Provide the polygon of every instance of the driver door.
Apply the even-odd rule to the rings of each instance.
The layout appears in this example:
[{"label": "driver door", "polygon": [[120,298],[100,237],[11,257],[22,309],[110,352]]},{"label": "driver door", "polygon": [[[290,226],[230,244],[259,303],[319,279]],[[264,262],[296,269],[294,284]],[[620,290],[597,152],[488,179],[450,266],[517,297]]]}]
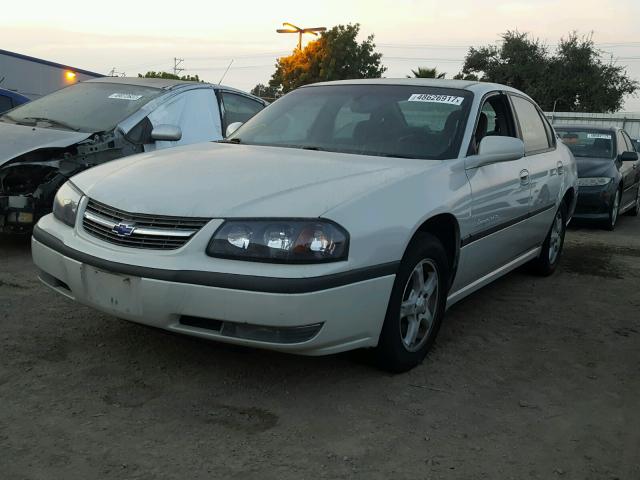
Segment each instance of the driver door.
[{"label": "driver door", "polygon": [[[522,255],[530,246],[527,240],[526,220],[529,212],[530,190],[528,158],[524,157],[516,160],[492,164],[466,170],[472,193],[471,217],[469,223],[469,233],[462,241],[462,250],[464,271],[460,271],[453,289],[470,284]],[[481,140],[486,136],[504,136],[517,137],[513,113],[507,96],[499,92],[495,92],[485,99],[478,116],[468,155],[476,154]]]}]

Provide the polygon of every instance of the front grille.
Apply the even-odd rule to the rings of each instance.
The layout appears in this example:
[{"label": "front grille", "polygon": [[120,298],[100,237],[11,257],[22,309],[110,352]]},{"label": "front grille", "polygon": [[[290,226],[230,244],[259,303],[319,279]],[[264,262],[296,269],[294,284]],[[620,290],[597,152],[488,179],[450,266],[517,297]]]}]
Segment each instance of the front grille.
[{"label": "front grille", "polygon": [[83,218],[83,227],[86,232],[93,236],[109,243],[132,248],[168,250],[180,248],[190,240],[210,219],[204,218],[160,216],[156,215],[131,213],[114,208],[93,200],[89,199]]}]

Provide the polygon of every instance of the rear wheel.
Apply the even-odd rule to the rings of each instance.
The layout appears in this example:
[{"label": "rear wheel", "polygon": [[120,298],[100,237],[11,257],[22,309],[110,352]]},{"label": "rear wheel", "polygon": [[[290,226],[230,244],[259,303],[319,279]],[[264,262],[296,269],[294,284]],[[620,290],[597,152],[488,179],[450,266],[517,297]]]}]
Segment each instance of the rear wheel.
[{"label": "rear wheel", "polygon": [[620,188],[616,192],[609,211],[608,219],[605,225],[605,228],[610,231],[614,230],[617,223],[618,218],[620,209],[621,193]]},{"label": "rear wheel", "polygon": [[430,234],[418,234],[405,253],[394,284],[376,352],[376,360],[380,367],[396,373],[406,371],[421,363],[436,338],[445,310],[449,276],[449,269],[446,253],[440,241]]},{"label": "rear wheel", "polygon": [[538,258],[532,261],[530,265],[535,273],[544,276],[549,276],[555,271],[560,259],[564,243],[566,228],[567,207],[563,201],[557,211]]}]

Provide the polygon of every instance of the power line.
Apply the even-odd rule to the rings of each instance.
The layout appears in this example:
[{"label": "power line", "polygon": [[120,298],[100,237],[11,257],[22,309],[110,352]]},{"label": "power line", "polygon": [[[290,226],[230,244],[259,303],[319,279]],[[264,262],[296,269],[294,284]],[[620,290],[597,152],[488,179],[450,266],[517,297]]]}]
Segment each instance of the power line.
[{"label": "power line", "polygon": [[[483,44],[487,44],[487,42],[479,42],[475,45],[467,44],[430,44],[408,43],[376,43],[376,46],[388,48],[453,48],[451,49],[460,48],[468,48]],[[619,42],[610,42],[594,43],[594,46],[599,47],[640,46],[640,41],[621,41]],[[552,47],[556,47],[560,44],[544,44],[547,46]],[[493,42],[494,43],[501,43],[501,41]]]}]

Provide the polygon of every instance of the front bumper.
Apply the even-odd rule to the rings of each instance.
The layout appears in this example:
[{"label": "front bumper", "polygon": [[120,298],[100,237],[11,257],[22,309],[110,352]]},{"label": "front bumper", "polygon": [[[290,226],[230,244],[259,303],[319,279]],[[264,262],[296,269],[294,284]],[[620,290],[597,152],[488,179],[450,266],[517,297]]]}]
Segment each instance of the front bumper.
[{"label": "front bumper", "polygon": [[106,246],[102,256],[89,255],[66,245],[52,233],[55,228],[66,228],[48,216],[36,227],[32,241],[32,253],[35,264],[41,271],[40,278],[46,285],[69,298],[114,316],[180,333],[237,344],[310,355],[324,355],[362,347],[371,347],[377,345],[395,276],[395,266],[388,266],[364,277],[347,272],[343,275],[329,275],[307,278],[276,278],[164,269],[120,263],[113,250]]},{"label": "front bumper", "polygon": [[608,218],[615,192],[615,188],[610,185],[602,187],[579,187],[577,199],[576,209],[574,214],[574,218],[581,219],[603,220]]}]

